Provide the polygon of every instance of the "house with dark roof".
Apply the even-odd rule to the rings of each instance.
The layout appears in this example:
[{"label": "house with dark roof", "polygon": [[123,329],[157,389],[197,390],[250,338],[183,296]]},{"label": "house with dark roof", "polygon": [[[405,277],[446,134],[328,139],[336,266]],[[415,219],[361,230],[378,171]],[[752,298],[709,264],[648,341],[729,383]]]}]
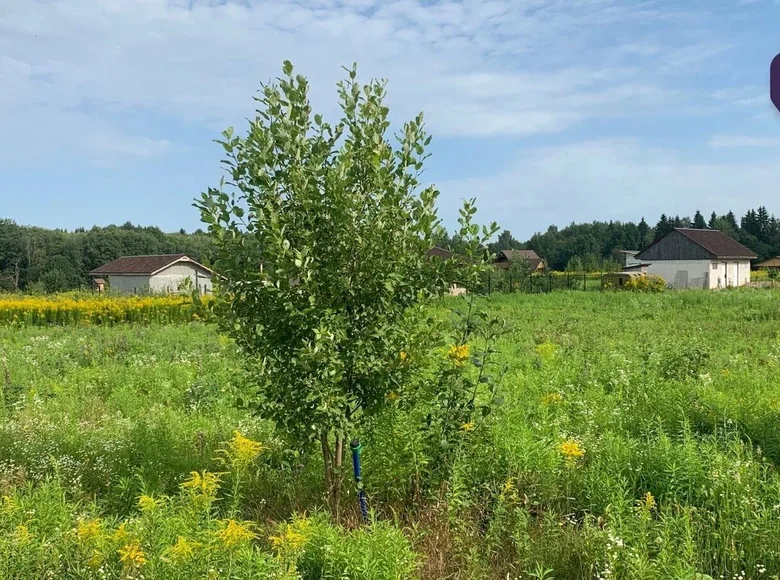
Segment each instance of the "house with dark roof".
[{"label": "house with dark roof", "polygon": [[719,230],[690,228],[677,228],[658,240],[636,255],[636,259],[647,264],[647,273],[662,276],[670,288],[700,288],[711,289],[735,286],[742,286],[750,282],[751,261],[758,256],[751,250]]},{"label": "house with dark roof", "polygon": [[780,256],[776,256],[776,257],[763,261],[754,265],[755,268],[761,270],[780,270]]},{"label": "house with dark roof", "polygon": [[96,281],[107,282],[112,291],[132,294],[145,293],[166,293],[177,292],[187,279],[200,294],[210,293],[212,288],[213,271],[183,254],[167,254],[162,255],[126,256],[109,262],[91,271],[90,276]]},{"label": "house with dark roof", "polygon": [[540,272],[545,270],[545,263],[534,250],[502,250],[497,255],[494,264],[494,266],[500,269],[509,269],[513,263],[526,261],[532,272]]}]

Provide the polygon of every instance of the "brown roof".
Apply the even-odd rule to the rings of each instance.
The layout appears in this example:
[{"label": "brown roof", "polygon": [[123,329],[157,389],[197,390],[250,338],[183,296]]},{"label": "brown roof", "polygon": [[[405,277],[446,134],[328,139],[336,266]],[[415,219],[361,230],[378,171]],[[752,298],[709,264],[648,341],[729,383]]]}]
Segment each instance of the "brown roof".
[{"label": "brown roof", "polygon": [[770,267],[780,267],[780,256],[776,256],[778,257],[771,258],[762,262],[755,264],[755,267],[760,268],[765,267],[763,268]]},{"label": "brown roof", "polygon": [[495,265],[500,268],[510,268],[512,262],[523,260],[527,260],[532,270],[537,270],[544,263],[535,251],[531,250],[502,250],[497,255]]},{"label": "brown roof", "polygon": [[91,271],[89,275],[144,274],[151,275],[179,261],[184,261],[192,263],[208,271],[209,269],[189,258],[184,254],[168,254],[164,255],[125,256],[107,263]]},{"label": "brown roof", "polygon": [[719,230],[713,229],[681,228],[675,228],[675,230],[683,235],[718,258],[735,258],[754,259],[758,256],[751,250]]},{"label": "brown roof", "polygon": [[435,256],[444,260],[452,259],[453,253],[442,248],[438,247],[432,247],[427,253],[426,251],[425,257],[431,257]]}]

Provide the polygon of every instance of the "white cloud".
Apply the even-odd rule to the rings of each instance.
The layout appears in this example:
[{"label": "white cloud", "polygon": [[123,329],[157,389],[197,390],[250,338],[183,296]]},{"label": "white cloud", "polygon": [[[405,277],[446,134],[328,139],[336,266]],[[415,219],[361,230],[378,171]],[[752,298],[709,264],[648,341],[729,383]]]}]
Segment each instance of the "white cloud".
[{"label": "white cloud", "polygon": [[772,161],[722,162],[691,161],[683,158],[675,151],[644,147],[634,139],[585,141],[564,146],[546,148],[523,155],[498,175],[481,179],[456,180],[436,184],[442,193],[442,207],[449,208],[463,198],[478,197],[482,221],[497,220],[502,226],[509,227],[519,237],[528,237],[535,231],[544,231],[548,225],[608,219],[638,221],[643,215],[649,221],[656,220],[662,211],[693,215],[697,208],[707,214],[714,209],[722,213],[731,208],[738,213],[763,204],[769,206],[777,201],[777,185],[780,181],[780,165]]},{"label": "white cloud", "polygon": [[[433,132],[446,136],[526,135],[559,132],[589,117],[650,113],[662,105],[691,98],[666,82],[665,75],[717,55],[725,46],[697,39],[692,44],[685,39],[692,15],[655,1],[636,4],[615,0],[577,0],[555,4],[540,0],[385,0],[257,0],[217,2],[210,0],[31,0],[4,5],[0,29],[1,127],[14,132],[32,123],[65,128],[82,124],[86,115],[99,132],[122,132],[122,113],[144,111],[175,121],[218,127],[241,120],[254,108],[251,99],[260,82],[278,74],[281,61],[289,57],[312,82],[312,97],[332,113],[334,83],[342,74],[340,66],[359,61],[362,77],[379,76],[390,78],[390,100],[394,114],[406,118],[424,108]],[[643,30],[651,21],[668,33],[661,44],[654,33],[651,43]],[[625,58],[642,59],[642,67],[625,65]],[[604,42],[619,33],[626,41]],[[669,59],[656,58],[664,50],[669,51]]]},{"label": "white cloud", "polygon": [[708,145],[715,148],[732,148],[755,147],[780,147],[780,137],[762,137],[738,135],[715,135],[708,140]]}]

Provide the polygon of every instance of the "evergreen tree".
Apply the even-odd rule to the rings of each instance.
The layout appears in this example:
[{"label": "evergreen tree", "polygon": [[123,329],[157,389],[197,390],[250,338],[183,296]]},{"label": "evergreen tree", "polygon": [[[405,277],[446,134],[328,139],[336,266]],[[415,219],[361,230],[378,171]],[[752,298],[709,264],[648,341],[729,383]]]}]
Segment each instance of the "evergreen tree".
[{"label": "evergreen tree", "polygon": [[706,229],[707,224],[703,216],[699,210],[697,210],[694,217],[693,223],[693,227],[699,229]]}]

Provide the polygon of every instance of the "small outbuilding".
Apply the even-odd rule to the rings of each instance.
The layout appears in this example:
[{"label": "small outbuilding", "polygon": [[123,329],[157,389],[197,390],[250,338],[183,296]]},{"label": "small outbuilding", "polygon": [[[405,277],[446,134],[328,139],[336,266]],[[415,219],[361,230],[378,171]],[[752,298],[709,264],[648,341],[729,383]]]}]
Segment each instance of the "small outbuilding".
[{"label": "small outbuilding", "polygon": [[759,263],[755,264],[755,269],[762,270],[780,270],[780,256],[772,258]]},{"label": "small outbuilding", "polygon": [[213,271],[183,254],[125,256],[109,262],[89,272],[95,285],[101,279],[104,286],[106,278],[112,291],[132,294],[145,293],[175,293],[188,281],[201,294],[211,293],[212,287]]},{"label": "small outbuilding", "polygon": [[741,286],[750,283],[751,261],[758,256],[751,250],[719,230],[690,228],[676,228],[668,234],[652,244],[635,257],[643,263],[647,263],[647,273],[661,276],[671,288],[699,288],[710,289]]},{"label": "small outbuilding", "polygon": [[637,269],[632,271],[625,271],[609,273],[602,276],[602,282],[601,280],[602,289],[610,289],[612,288],[619,289],[625,286],[628,281],[632,279],[641,277],[647,275]]}]

